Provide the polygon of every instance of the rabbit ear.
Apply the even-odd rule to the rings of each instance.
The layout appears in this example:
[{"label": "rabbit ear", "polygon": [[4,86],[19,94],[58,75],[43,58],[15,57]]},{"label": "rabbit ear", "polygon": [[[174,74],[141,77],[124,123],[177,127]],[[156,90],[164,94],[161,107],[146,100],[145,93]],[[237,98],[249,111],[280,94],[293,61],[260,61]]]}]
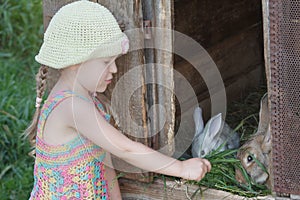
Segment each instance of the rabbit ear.
[{"label": "rabbit ear", "polygon": [[271,152],[272,143],[271,139],[271,135],[270,126],[269,124],[268,127],[266,131],[266,133],[264,137],[262,145],[262,149],[263,153],[267,154]]},{"label": "rabbit ear", "polygon": [[262,98],[261,97],[260,108],[259,119],[258,132],[263,132],[267,131],[269,123],[269,116],[268,99],[268,95],[266,92]]},{"label": "rabbit ear", "polygon": [[202,133],[204,126],[204,124],[202,114],[202,109],[200,107],[196,107],[194,111],[194,116],[193,114],[195,125],[195,136],[200,134],[201,133]]},{"label": "rabbit ear", "polygon": [[207,136],[212,143],[213,139],[217,137],[219,132],[220,132],[221,127],[222,123],[222,115],[220,112],[219,114],[213,117],[208,121],[207,126],[208,128],[207,133],[208,131]]}]

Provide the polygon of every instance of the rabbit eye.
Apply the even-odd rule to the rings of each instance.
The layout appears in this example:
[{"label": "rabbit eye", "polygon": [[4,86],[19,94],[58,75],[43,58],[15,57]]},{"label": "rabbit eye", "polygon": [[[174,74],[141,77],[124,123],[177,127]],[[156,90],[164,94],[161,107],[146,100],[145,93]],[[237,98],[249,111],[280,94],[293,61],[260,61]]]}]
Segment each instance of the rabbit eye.
[{"label": "rabbit eye", "polygon": [[201,155],[205,155],[205,151],[203,149],[201,152]]},{"label": "rabbit eye", "polygon": [[248,155],[247,160],[249,162],[253,161],[253,157],[250,155]]}]

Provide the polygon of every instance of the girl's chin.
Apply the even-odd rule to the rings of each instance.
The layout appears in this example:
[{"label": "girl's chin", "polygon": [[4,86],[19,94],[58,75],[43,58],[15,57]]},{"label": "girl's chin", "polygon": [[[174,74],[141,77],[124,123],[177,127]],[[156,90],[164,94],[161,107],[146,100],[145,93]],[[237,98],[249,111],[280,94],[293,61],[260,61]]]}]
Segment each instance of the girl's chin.
[{"label": "girl's chin", "polygon": [[107,86],[103,87],[102,87],[98,89],[97,87],[96,92],[102,93],[105,92],[106,88],[107,90]]}]

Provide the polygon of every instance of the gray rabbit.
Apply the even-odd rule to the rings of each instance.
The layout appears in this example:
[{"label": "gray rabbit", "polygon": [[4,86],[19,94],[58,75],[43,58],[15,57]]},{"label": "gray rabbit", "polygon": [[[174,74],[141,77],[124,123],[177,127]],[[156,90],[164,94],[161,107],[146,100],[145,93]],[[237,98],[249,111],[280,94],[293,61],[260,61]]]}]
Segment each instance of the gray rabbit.
[{"label": "gray rabbit", "polygon": [[[214,116],[209,120],[205,126],[204,125],[202,114],[202,109],[198,106],[194,111],[195,134],[192,144],[192,157],[203,157],[207,155],[212,151],[216,149],[226,142],[226,144],[219,150],[222,151],[229,149],[235,149],[239,148],[240,144],[240,138],[238,134],[231,129],[227,123],[223,121],[221,113]],[[222,123],[224,124],[221,131]]]}]

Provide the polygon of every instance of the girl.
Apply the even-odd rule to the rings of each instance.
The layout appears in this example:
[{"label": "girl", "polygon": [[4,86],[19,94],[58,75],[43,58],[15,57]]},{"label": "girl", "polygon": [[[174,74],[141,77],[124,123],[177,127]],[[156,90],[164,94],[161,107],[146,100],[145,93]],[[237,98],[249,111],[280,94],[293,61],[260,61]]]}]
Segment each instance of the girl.
[{"label": "girl", "polygon": [[[112,167],[109,152],[142,169],[172,176],[177,176],[186,179],[199,181],[211,168],[210,163],[204,159],[196,158],[184,161],[180,161],[164,155],[145,146],[129,139],[108,123],[110,117],[104,110],[102,104],[94,97],[96,92],[103,93],[117,71],[115,60],[121,54],[125,54],[128,50],[128,38],[121,31],[113,15],[104,7],[99,4],[83,0],[66,5],[61,8],[52,19],[44,35],[44,41],[38,54],[35,58],[42,66],[39,71],[37,78],[37,87],[36,110],[33,122],[25,132],[35,147],[34,186],[29,199],[121,199],[118,183],[112,184],[116,174]],[[40,107],[45,88],[48,67],[60,69],[61,75],[41,109]]]}]

